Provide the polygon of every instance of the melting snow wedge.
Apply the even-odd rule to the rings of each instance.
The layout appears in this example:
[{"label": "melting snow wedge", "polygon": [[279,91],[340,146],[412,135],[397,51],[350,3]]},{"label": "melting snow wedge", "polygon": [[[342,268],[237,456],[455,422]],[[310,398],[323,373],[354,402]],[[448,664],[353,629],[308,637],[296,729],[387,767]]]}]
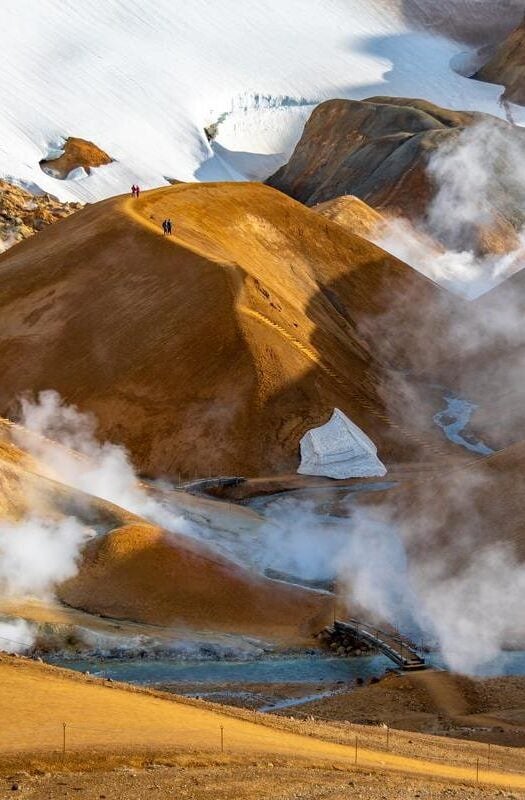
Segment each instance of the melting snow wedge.
[{"label": "melting snow wedge", "polygon": [[382,477],[388,472],[377,455],[377,448],[367,435],[342,412],[336,408],[328,422],[320,427],[312,429],[303,436],[300,443],[301,463],[298,469],[298,474],[328,477],[338,479],[344,479],[354,477]]}]

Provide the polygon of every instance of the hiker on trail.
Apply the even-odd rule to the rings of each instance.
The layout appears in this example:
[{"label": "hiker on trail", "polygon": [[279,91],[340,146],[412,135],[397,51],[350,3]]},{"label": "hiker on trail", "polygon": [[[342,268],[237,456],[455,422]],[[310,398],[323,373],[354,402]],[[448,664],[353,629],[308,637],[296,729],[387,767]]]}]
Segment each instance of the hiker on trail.
[{"label": "hiker on trail", "polygon": [[132,197],[135,197],[136,193],[136,188],[137,188],[134,183],[131,188]]},{"label": "hiker on trail", "polygon": [[171,235],[172,231],[172,226],[171,219],[168,218],[166,221],[166,231],[168,235]]},{"label": "hiker on trail", "polygon": [[137,184],[135,187],[135,189],[136,197],[139,198],[140,192],[140,188]]},{"label": "hiker on trail", "polygon": [[162,225],[163,231],[165,236],[167,233],[167,219],[163,220]]}]

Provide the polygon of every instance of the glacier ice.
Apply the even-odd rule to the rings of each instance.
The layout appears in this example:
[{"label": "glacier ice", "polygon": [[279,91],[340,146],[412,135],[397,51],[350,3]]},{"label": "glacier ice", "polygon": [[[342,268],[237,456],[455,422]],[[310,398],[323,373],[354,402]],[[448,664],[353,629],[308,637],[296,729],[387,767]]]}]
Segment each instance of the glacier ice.
[{"label": "glacier ice", "polygon": [[[93,201],[128,191],[133,182],[145,189],[168,184],[164,176],[186,180],[259,179],[287,160],[315,103],[334,97],[362,99],[376,95],[423,97],[442,106],[505,115],[499,104],[500,87],[466,79],[451,68],[451,60],[468,46],[440,35],[434,28],[409,22],[400,0],[287,0],[283,3],[269,1],[209,0],[103,0],[27,0],[17,3],[0,3],[0,25],[2,32],[2,79],[0,83],[0,174],[25,185],[33,184],[63,200]],[[81,180],[56,178],[40,169],[39,162],[59,150],[69,135],[89,139],[116,160]],[[495,5],[508,5],[504,0],[424,0],[438,20],[445,14],[459,24],[473,4],[485,27],[493,24]],[[216,141],[208,143],[203,129],[220,119]],[[525,122],[525,110],[514,108],[517,123]]]},{"label": "glacier ice", "polygon": [[321,426],[310,430],[302,437],[300,445],[301,463],[298,469],[298,474],[322,476],[338,479],[356,477],[369,477],[384,476],[387,471],[377,455],[377,448],[368,436],[341,411],[336,408],[328,422]]}]

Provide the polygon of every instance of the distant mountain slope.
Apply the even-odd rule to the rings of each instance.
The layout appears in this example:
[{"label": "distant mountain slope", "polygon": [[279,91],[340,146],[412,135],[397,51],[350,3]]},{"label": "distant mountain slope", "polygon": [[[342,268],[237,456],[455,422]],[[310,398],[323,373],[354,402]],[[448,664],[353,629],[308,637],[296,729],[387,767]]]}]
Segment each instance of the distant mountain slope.
[{"label": "distant mountain slope", "polygon": [[489,62],[477,73],[476,77],[481,80],[505,86],[504,98],[525,106],[525,16],[521,23],[496,50]]},{"label": "distant mountain slope", "polygon": [[[139,469],[151,475],[282,474],[297,469],[300,437],[309,429],[326,421],[337,406],[374,440],[383,461],[429,457],[448,451],[430,417],[398,428],[406,410],[402,392],[388,381],[396,369],[426,371],[450,349],[445,336],[451,316],[458,316],[457,301],[426,278],[372,244],[275,191],[260,184],[186,184],[144,194],[139,201],[122,197],[85,208],[69,219],[0,257],[0,313],[4,322],[0,336],[0,411],[15,415],[19,394],[52,388],[67,400],[96,413],[100,436],[126,445]],[[162,236],[161,221],[168,216],[173,220],[173,237]],[[423,444],[416,432],[421,421]]]},{"label": "distant mountain slope", "polygon": [[371,239],[377,229],[384,221],[383,216],[374,209],[354,196],[344,195],[315,205],[312,210],[341,225],[349,231],[366,239]]},{"label": "distant mountain slope", "polygon": [[479,404],[479,409],[474,413],[473,422],[478,430],[483,430],[492,446],[508,446],[523,440],[525,427],[525,333],[523,325],[525,314],[525,271],[521,270],[471,304],[471,315],[469,331],[464,327],[461,335],[464,341],[462,358],[456,362],[449,374],[455,373],[457,383],[463,393]]},{"label": "distant mountain slope", "polygon": [[523,12],[522,0],[495,0],[490,4],[476,0],[463,0],[459,3],[454,0],[441,0],[438,6],[435,0],[383,0],[384,7],[391,13],[395,10],[402,14],[408,25],[422,28],[448,36],[460,42],[482,45],[499,42],[518,22]]},{"label": "distant mountain slope", "polygon": [[[362,102],[343,100],[328,101],[317,107],[310,118],[289,162],[267,180],[268,184],[309,205],[314,205],[348,193],[353,194],[379,211],[401,216],[414,221],[423,221],[430,205],[438,190],[431,172],[427,168],[432,155],[456,142],[462,131],[476,124],[485,123],[501,127],[502,135],[509,137],[525,154],[525,139],[522,132],[499,120],[478,114],[447,110],[422,100],[401,98],[375,97]],[[448,241],[445,236],[442,245],[482,253],[507,253],[519,247],[519,233],[525,222],[522,187],[517,183],[513,186],[495,182],[490,192],[489,207],[460,228],[460,240]],[[457,201],[453,195],[449,200],[448,213],[455,214],[452,203]]]},{"label": "distant mountain slope", "polygon": [[[436,103],[499,114],[498,88],[461,77],[450,64],[470,45],[491,42],[517,25],[516,0],[332,0],[310,0],[306,14],[303,0],[290,0],[277,6],[272,0],[253,0],[245,5],[237,0],[179,2],[168,0],[83,0],[26,0],[22,3],[1,3],[3,73],[0,85],[0,176],[10,176],[67,200],[92,201],[127,191],[134,181],[146,188],[167,184],[168,180],[224,180],[265,177],[288,158],[314,105],[330,97],[363,98],[373,95],[423,96]],[[62,179],[42,172],[40,161],[57,158],[68,139],[87,140],[114,161],[91,170],[90,176],[78,170]],[[208,143],[204,128],[216,138]]]}]

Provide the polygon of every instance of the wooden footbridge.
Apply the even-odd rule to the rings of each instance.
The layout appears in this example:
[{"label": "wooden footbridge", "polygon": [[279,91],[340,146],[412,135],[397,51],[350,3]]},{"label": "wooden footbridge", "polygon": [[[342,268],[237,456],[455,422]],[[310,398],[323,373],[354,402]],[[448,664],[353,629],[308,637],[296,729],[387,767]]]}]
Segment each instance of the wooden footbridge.
[{"label": "wooden footbridge", "polygon": [[335,621],[333,627],[335,632],[341,636],[347,634],[354,638],[365,642],[380,651],[398,666],[405,670],[418,670],[426,668],[425,658],[419,654],[411,641],[397,632],[391,633],[381,630],[376,627],[354,619],[346,621]]}]

